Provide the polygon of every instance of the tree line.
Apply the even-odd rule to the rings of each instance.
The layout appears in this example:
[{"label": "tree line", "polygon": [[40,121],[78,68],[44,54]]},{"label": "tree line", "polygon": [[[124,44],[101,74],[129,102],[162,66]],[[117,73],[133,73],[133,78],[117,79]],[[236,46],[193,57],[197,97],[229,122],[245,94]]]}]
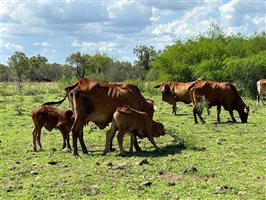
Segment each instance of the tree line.
[{"label": "tree line", "polygon": [[164,81],[168,80],[184,82],[194,80],[199,77],[203,77],[207,80],[226,81],[234,83],[241,92],[251,96],[256,96],[256,81],[266,77],[266,32],[256,32],[249,36],[238,34],[227,35],[218,25],[212,24],[207,32],[200,35],[183,41],[178,39],[174,44],[167,46],[162,50],[156,51],[153,46],[138,45],[132,50],[137,58],[133,64],[129,62],[117,61],[105,54],[99,52],[94,55],[84,54],[77,52],[73,53],[67,57],[66,64],[48,63],[48,59],[40,55],[28,57],[22,52],[16,52],[8,59],[7,66],[0,64],[0,81],[16,81],[20,82],[27,81],[57,81],[61,79],[70,79],[83,77],[103,81],[119,82],[127,80],[132,80],[139,79],[147,81]]}]

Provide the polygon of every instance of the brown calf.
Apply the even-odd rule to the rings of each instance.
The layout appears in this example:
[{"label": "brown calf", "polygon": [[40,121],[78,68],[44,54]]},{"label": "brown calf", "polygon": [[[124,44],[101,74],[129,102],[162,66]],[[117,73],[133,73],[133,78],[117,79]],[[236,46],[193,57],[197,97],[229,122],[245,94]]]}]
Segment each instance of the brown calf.
[{"label": "brown calf", "polygon": [[69,133],[74,122],[74,118],[73,113],[71,110],[66,109],[62,110],[49,106],[44,106],[39,108],[33,109],[31,115],[32,115],[32,119],[34,123],[34,128],[32,133],[33,137],[33,150],[36,151],[37,149],[36,144],[37,142],[42,151],[42,147],[40,139],[41,139],[41,131],[42,127],[45,127],[48,131],[52,131],[54,128],[59,129],[62,134],[63,140],[63,144],[62,148],[63,150],[66,146],[68,149],[72,149],[69,143]]},{"label": "brown calf", "polygon": [[133,145],[135,141],[136,136],[141,137],[139,138],[147,137],[157,151],[160,151],[159,147],[156,144],[153,137],[158,137],[165,134],[165,132],[163,124],[154,121],[150,118],[146,112],[138,111],[129,107],[118,107],[115,112],[112,120],[111,129],[107,132],[106,136],[106,145],[103,154],[107,154],[110,144],[111,140],[114,136],[116,131],[119,130],[117,137],[121,156],[126,154],[123,147],[123,138],[126,132],[130,133],[131,137],[131,142],[129,152],[133,154]]}]

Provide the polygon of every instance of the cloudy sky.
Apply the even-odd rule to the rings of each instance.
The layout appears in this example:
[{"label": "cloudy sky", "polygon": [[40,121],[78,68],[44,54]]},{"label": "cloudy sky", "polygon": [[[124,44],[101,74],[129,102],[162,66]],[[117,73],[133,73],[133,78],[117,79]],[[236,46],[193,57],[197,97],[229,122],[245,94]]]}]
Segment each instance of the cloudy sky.
[{"label": "cloudy sky", "polygon": [[0,6],[1,20],[1,33],[0,37],[1,55],[1,64],[6,64],[7,59],[16,51],[23,51],[28,57],[39,54],[46,57],[50,63],[56,62],[63,64],[67,56],[74,52],[78,51],[92,55],[98,51],[106,54],[116,60],[133,62],[136,58],[133,52],[133,48],[137,45],[153,45],[157,50],[162,49],[167,45],[173,44],[176,39],[184,40],[191,37],[196,36],[207,31],[210,23],[213,22],[222,27],[227,34],[239,32],[246,35],[249,35],[256,31],[266,31],[266,0],[163,0],[108,0],[102,1],[98,0],[24,0],[1,0]]}]

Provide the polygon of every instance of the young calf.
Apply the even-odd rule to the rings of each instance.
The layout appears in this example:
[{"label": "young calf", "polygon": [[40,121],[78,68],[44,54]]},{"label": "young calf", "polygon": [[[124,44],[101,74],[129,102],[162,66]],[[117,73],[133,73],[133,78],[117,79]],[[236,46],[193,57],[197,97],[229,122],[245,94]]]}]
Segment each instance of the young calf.
[{"label": "young calf", "polygon": [[160,151],[159,147],[156,144],[153,137],[158,137],[165,134],[165,132],[163,124],[154,121],[150,118],[146,112],[142,112],[128,107],[118,107],[113,115],[112,123],[111,125],[111,129],[107,132],[106,137],[106,145],[103,154],[107,154],[110,144],[111,140],[114,136],[116,131],[119,130],[117,137],[121,156],[122,155],[125,155],[125,151],[123,147],[123,138],[126,132],[130,133],[131,136],[131,140],[129,152],[133,154],[133,145],[135,141],[136,136],[141,137],[139,138],[147,137],[157,151]]},{"label": "young calf", "polygon": [[34,125],[35,126],[32,133],[33,137],[33,150],[35,151],[37,150],[36,146],[36,142],[37,142],[40,148],[41,149],[42,149],[41,140],[40,142],[41,134],[41,130],[43,126],[49,131],[52,131],[54,128],[59,129],[62,134],[63,140],[63,144],[62,148],[63,150],[66,146],[69,150],[71,147],[69,143],[69,133],[71,130],[74,120],[73,112],[70,110],[66,109],[62,110],[49,106],[44,106],[39,108],[33,109],[31,114]]}]

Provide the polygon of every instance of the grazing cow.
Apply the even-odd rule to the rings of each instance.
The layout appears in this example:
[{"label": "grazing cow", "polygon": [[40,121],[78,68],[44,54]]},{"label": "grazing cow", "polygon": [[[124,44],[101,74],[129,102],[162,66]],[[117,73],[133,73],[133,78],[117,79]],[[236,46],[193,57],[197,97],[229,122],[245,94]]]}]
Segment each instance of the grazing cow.
[{"label": "grazing cow", "polygon": [[156,122],[150,118],[146,112],[138,111],[127,106],[128,107],[118,107],[114,113],[112,121],[111,128],[107,133],[106,146],[103,154],[106,154],[110,145],[111,140],[114,136],[116,131],[119,130],[117,137],[118,142],[121,156],[126,154],[123,147],[123,138],[126,132],[130,133],[131,137],[131,142],[129,152],[133,154],[133,144],[136,137],[135,136],[142,138],[147,137],[157,151],[160,150],[154,141],[153,137],[158,137],[165,134],[165,132],[163,124]]},{"label": "grazing cow", "polygon": [[[137,86],[130,84],[112,84],[104,82],[98,82],[93,80],[89,80],[85,78],[81,78],[76,84],[69,86],[65,88],[66,94],[65,98],[63,100],[55,102],[48,102],[43,105],[48,105],[61,103],[68,97],[72,107],[74,113],[75,119],[72,129],[73,149],[74,155],[78,155],[77,146],[77,137],[83,141],[83,125],[90,121],[94,122],[100,129],[104,129],[112,120],[113,115],[117,107],[128,105],[133,108],[148,113],[148,116],[152,119],[154,112],[154,105],[151,101],[147,101],[142,95],[139,90]],[[87,149],[85,144],[81,144],[82,149],[83,153],[87,153]]]},{"label": "grazing cow", "polygon": [[33,137],[33,150],[36,151],[37,149],[36,144],[37,142],[41,150],[42,149],[41,140],[40,142],[41,136],[41,131],[42,127],[45,127],[48,131],[52,131],[55,127],[55,129],[59,129],[62,134],[63,140],[63,144],[62,148],[63,150],[66,146],[68,149],[72,149],[71,148],[69,141],[69,133],[74,122],[74,118],[73,113],[71,110],[66,109],[62,110],[49,106],[42,106],[44,107],[37,108],[32,110],[31,116],[34,123],[34,128],[32,133]]},{"label": "grazing cow", "polygon": [[176,112],[177,108],[176,102],[180,101],[184,103],[188,104],[192,102],[188,89],[191,85],[195,83],[195,81],[191,82],[173,82],[169,81],[171,82],[163,82],[160,84],[155,86],[155,88],[159,88],[161,93],[162,93],[162,100],[172,105],[172,114],[176,116]]},{"label": "grazing cow", "polygon": [[258,91],[257,100],[257,105],[259,105],[259,101],[261,101],[264,106],[263,97],[264,99],[264,95],[266,95],[266,79],[259,79],[261,80],[257,81],[257,93]]},{"label": "grazing cow", "polygon": [[199,105],[203,98],[209,109],[213,106],[217,106],[217,122],[220,122],[220,117],[221,107],[222,105],[226,111],[227,109],[234,123],[236,121],[233,114],[233,110],[239,111],[238,112],[242,123],[246,123],[248,118],[249,111],[249,107],[243,102],[236,89],[234,85],[226,82],[222,82],[208,81],[199,80],[189,88],[191,96],[194,106],[193,110],[194,118],[195,123],[198,123],[196,114],[198,115],[202,123],[205,123],[201,115],[202,111]]}]

